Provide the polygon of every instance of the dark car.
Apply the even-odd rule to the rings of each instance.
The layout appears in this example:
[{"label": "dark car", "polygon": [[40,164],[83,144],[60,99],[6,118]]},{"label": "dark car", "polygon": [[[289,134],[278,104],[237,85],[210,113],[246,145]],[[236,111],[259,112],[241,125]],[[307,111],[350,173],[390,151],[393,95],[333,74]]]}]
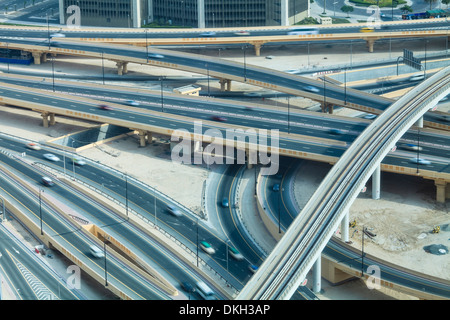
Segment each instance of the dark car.
[{"label": "dark car", "polygon": [[211,119],[215,121],[224,122],[226,121],[226,118],[219,116],[212,116]]},{"label": "dark car", "polygon": [[229,207],[229,202],[227,198],[223,198],[221,205],[222,203],[222,207],[227,208]]},{"label": "dark car", "polygon": [[97,106],[99,107],[97,108],[104,110],[112,110],[113,108],[111,106],[102,104]]},{"label": "dark car", "polygon": [[195,292],[195,288],[194,287],[191,283],[187,281],[183,281],[181,284],[181,285],[183,289],[184,290],[189,293],[191,293]]},{"label": "dark car", "polygon": [[50,187],[54,186],[54,183],[51,178],[44,176],[41,180],[43,185]]}]

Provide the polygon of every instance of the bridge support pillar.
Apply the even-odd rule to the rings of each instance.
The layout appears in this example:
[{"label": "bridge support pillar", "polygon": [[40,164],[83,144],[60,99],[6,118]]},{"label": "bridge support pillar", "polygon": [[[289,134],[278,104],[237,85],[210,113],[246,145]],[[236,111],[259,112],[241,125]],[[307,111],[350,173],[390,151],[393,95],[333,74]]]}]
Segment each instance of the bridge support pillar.
[{"label": "bridge support pillar", "polygon": [[223,91],[231,91],[231,80],[227,79],[221,79],[219,80],[220,86],[220,90]]},{"label": "bridge support pillar", "polygon": [[323,113],[326,113],[327,112],[331,114],[333,113],[333,104],[327,103],[321,103],[321,108]]},{"label": "bridge support pillar", "polygon": [[420,128],[423,128],[423,117],[421,117],[416,121],[415,125]]},{"label": "bridge support pillar", "polygon": [[120,61],[116,61],[117,71],[118,69],[118,75],[122,75],[128,72],[127,67],[128,62]]},{"label": "bridge support pillar", "polygon": [[373,51],[373,47],[375,40],[376,39],[367,39],[366,42],[368,49],[368,51],[372,53]]},{"label": "bridge support pillar", "polygon": [[32,55],[34,60],[34,64],[38,64],[37,65],[41,64],[41,60],[42,52],[32,52]]},{"label": "bridge support pillar", "polygon": [[380,199],[380,178],[381,174],[380,165],[378,165],[374,171],[372,175],[372,199],[376,199],[374,200]]},{"label": "bridge support pillar", "polygon": [[147,138],[147,131],[143,130],[138,130],[138,132],[140,140],[140,147],[144,147],[146,146]]},{"label": "bridge support pillar", "polygon": [[349,240],[349,212],[347,212],[341,221],[341,239],[342,241],[347,243]]},{"label": "bridge support pillar", "polygon": [[255,56],[260,56],[260,54],[261,44],[254,44]]},{"label": "bridge support pillar", "polygon": [[445,203],[446,199],[449,198],[450,198],[450,189],[448,189],[446,188],[447,184],[447,182],[443,180],[437,179],[439,180],[435,180],[436,192],[436,201],[440,203]]},{"label": "bridge support pillar", "polygon": [[48,112],[43,112],[42,111],[41,116],[43,119],[43,127],[48,128],[49,126],[49,121],[48,116],[49,116]]},{"label": "bridge support pillar", "polygon": [[247,165],[247,169],[252,169],[253,165],[257,164],[257,151],[255,150],[247,150],[245,151],[246,155]]},{"label": "bridge support pillar", "polygon": [[53,113],[49,113],[49,119],[50,117],[49,124],[50,125],[55,125],[56,121],[55,120],[55,114]]},{"label": "bridge support pillar", "polygon": [[313,269],[313,287],[312,289],[314,293],[319,293],[321,290],[321,256],[319,256],[314,264]]}]

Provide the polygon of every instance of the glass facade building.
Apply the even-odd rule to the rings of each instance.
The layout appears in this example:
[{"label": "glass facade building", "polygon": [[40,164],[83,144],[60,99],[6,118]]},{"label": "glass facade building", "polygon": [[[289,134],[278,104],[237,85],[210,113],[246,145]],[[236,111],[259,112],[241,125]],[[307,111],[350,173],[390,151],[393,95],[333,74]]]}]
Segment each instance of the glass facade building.
[{"label": "glass facade building", "polygon": [[71,5],[76,5],[80,7],[81,26],[140,27],[148,23],[154,22],[161,25],[183,26],[197,28],[244,27],[267,26],[284,26],[291,25],[309,16],[309,0],[60,0],[60,23],[65,24],[71,13],[67,13],[67,8]]}]

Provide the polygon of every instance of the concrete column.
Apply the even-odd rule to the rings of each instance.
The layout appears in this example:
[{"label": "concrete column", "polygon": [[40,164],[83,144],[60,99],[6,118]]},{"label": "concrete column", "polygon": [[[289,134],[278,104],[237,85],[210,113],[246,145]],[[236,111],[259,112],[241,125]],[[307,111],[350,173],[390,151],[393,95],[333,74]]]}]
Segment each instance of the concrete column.
[{"label": "concrete column", "polygon": [[227,91],[231,91],[231,80],[227,79],[226,81],[227,85]]},{"label": "concrete column", "polygon": [[366,42],[368,47],[368,51],[372,53],[373,51],[373,47],[375,40],[376,39],[367,39]]},{"label": "concrete column", "polygon": [[378,165],[372,175],[372,199],[374,199],[376,200],[380,198],[380,174],[381,170],[380,169],[380,165]]},{"label": "concrete column", "polygon": [[347,243],[349,240],[349,212],[347,212],[341,221],[341,239],[342,241]]},{"label": "concrete column", "polygon": [[415,125],[418,127],[423,128],[423,117],[421,117],[416,121]]},{"label": "concrete column", "polygon": [[41,115],[43,119],[43,126],[46,128],[50,127],[49,126],[48,113],[46,112],[42,112]]},{"label": "concrete column", "polygon": [[117,61],[116,64],[118,71],[118,75],[123,75],[123,62],[119,61]]},{"label": "concrete column", "polygon": [[220,91],[225,91],[225,89],[226,79],[221,79],[219,80],[220,86]]},{"label": "concrete column", "polygon": [[123,75],[124,74],[128,73],[128,68],[127,70],[128,62],[123,62],[122,67],[123,71]]},{"label": "concrete column", "polygon": [[329,114],[333,114],[333,106],[331,103],[328,107],[328,112]]},{"label": "concrete column", "polygon": [[32,55],[34,60],[34,64],[38,65],[41,64],[41,57],[42,53],[40,52],[32,52]]},{"label": "concrete column", "polygon": [[255,55],[256,56],[260,56],[260,50],[262,45],[258,43],[259,44],[252,44],[254,45]]},{"label": "concrete column", "polygon": [[435,180],[436,192],[436,201],[440,203],[445,203],[446,199],[446,188],[447,182],[443,180]]},{"label": "concrete column", "polygon": [[140,140],[140,145],[141,147],[145,147],[146,145],[146,131],[142,130],[140,130],[138,131]]},{"label": "concrete column", "polygon": [[319,293],[321,290],[321,256],[319,256],[316,261],[313,267],[313,286],[312,291],[315,293]]},{"label": "concrete column", "polygon": [[56,121],[55,120],[55,114],[53,113],[51,113],[49,114],[50,120],[49,124],[51,125],[55,125]]}]

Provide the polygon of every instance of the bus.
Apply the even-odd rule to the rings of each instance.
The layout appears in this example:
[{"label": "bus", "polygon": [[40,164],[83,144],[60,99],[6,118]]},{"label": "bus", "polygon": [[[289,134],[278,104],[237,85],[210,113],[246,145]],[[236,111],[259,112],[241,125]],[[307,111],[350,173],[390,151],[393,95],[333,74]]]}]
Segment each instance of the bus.
[{"label": "bus", "polygon": [[318,28],[310,27],[296,27],[298,28],[293,28],[286,34],[291,35],[309,35],[318,34],[319,32]]},{"label": "bus", "polygon": [[208,300],[216,300],[216,298],[212,289],[203,282],[202,281],[198,281],[196,284],[196,291],[203,299]]}]

